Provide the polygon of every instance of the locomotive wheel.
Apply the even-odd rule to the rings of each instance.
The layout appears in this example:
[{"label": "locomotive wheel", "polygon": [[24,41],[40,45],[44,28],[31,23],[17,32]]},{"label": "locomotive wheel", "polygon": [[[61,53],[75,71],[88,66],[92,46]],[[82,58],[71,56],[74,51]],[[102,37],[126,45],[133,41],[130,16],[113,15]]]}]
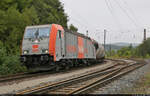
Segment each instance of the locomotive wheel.
[{"label": "locomotive wheel", "polygon": [[64,63],[64,68],[65,70],[69,70],[70,68],[69,62],[65,62],[67,63]]},{"label": "locomotive wheel", "polygon": [[90,63],[90,62],[87,61],[86,64],[88,66],[92,65]]}]

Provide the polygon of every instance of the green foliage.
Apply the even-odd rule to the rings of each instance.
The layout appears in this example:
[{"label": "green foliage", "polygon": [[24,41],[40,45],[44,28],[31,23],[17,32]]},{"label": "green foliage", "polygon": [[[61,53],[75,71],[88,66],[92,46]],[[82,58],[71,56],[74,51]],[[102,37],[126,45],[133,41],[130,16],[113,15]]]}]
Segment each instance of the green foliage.
[{"label": "green foliage", "polygon": [[148,54],[150,55],[150,38],[149,38],[141,44],[138,48],[139,52],[138,55],[141,55],[142,57],[146,57],[147,53]]},{"label": "green foliage", "polygon": [[6,52],[7,52],[5,47],[4,47],[2,42],[0,42],[0,75],[13,74],[19,72],[27,71],[26,70],[26,68],[21,66],[19,60],[19,56],[17,55],[7,55]]},{"label": "green foliage", "polygon": [[6,50],[3,46],[3,44],[0,40],[0,64],[2,64],[4,60],[4,58],[6,55]]},{"label": "green foliage", "polygon": [[54,23],[62,25],[66,28],[67,28],[67,20],[68,22],[67,16],[64,12],[64,10],[62,4],[58,1],[60,0],[32,0],[32,3],[35,8],[39,18],[40,24],[42,24],[51,23],[49,24]]},{"label": "green foliage", "polygon": [[14,55],[16,56],[11,55],[9,56],[7,56],[3,58],[3,62],[0,66],[0,74],[3,75],[10,74],[14,74],[19,72],[23,72],[27,70],[26,67],[22,66],[20,66],[19,57],[19,56]]},{"label": "green foliage", "polygon": [[69,31],[70,30],[74,32],[77,32],[78,30],[72,23],[69,27]]},{"label": "green foliage", "polygon": [[[123,58],[150,58],[150,38],[148,38],[148,39],[138,46],[139,47],[134,48],[130,45],[129,47],[125,47],[121,49],[116,51],[112,50],[111,52],[109,51],[108,50],[107,55],[108,57]],[[110,56],[110,53],[114,53],[112,54]]]}]

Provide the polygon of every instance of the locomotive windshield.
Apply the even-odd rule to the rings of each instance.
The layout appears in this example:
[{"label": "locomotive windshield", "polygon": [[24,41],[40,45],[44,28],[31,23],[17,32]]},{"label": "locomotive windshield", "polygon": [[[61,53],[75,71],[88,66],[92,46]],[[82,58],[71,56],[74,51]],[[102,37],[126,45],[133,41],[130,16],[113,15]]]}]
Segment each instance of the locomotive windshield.
[{"label": "locomotive windshield", "polygon": [[50,32],[50,28],[48,27],[44,27],[46,28],[28,28],[25,33],[24,38],[35,38],[38,37],[36,38],[41,37],[49,37]]}]

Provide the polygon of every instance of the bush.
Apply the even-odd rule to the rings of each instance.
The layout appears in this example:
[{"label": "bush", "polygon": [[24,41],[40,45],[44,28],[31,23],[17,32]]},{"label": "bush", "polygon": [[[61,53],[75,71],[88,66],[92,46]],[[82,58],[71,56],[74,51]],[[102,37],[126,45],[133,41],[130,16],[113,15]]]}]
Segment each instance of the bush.
[{"label": "bush", "polygon": [[[122,58],[150,58],[150,38],[148,38],[148,39],[138,46],[139,47],[133,48],[131,44],[129,47],[120,48],[122,49],[115,51],[112,50],[111,53],[113,53],[111,57],[114,57],[119,58],[117,57]],[[106,55],[109,57],[109,54]]]},{"label": "bush", "polygon": [[22,64],[19,62],[19,55],[8,55],[6,50],[6,46],[5,48],[4,45],[1,41],[0,44],[0,75],[5,75],[12,74],[20,72],[22,72],[26,71],[26,67],[20,65]]},{"label": "bush", "polygon": [[11,55],[13,56],[7,56],[3,58],[3,62],[0,66],[0,75],[4,75],[13,74],[21,72],[27,71],[26,67],[20,65],[22,64],[19,62],[19,58],[18,57],[20,56],[15,56]]}]

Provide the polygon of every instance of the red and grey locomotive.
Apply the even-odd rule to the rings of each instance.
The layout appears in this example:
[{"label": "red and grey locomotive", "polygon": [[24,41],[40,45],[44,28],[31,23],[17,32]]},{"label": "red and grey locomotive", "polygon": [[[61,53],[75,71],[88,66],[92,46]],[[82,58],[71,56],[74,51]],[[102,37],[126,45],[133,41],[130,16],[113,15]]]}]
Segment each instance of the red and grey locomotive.
[{"label": "red and grey locomotive", "polygon": [[103,60],[104,56],[105,56],[104,47],[100,44],[99,44],[94,40],[82,34],[68,30],[64,30],[62,26],[57,24],[51,24],[47,25],[29,26],[27,26],[25,30],[24,35],[22,42],[21,49],[21,61],[27,68],[31,69],[38,68],[43,69],[56,68],[57,71],[60,67],[64,67],[66,68],[70,67],[77,66],[80,64],[88,64],[97,60]]}]

